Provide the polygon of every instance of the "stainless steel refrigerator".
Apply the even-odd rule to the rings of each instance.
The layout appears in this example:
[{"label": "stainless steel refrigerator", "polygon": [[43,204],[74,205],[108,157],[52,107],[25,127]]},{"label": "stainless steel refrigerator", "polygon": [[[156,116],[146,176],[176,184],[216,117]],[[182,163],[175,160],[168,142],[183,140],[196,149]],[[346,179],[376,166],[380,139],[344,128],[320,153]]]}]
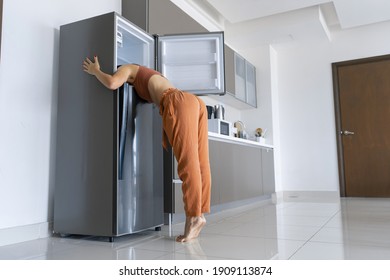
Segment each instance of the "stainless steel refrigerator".
[{"label": "stainless steel refrigerator", "polygon": [[106,88],[94,77],[82,72],[82,61],[88,56],[98,55],[102,70],[113,73],[121,64],[135,63],[159,70],[177,87],[195,94],[225,94],[223,52],[223,33],[213,33],[161,36],[153,36],[145,32],[116,13],[113,12],[61,26],[60,31],[59,91],[58,102],[55,185],[54,204],[54,232],[62,234],[74,234],[100,236],[111,238],[158,227],[164,223],[163,172],[162,125],[157,106],[145,102],[138,97],[131,85],[127,84],[113,92]]}]

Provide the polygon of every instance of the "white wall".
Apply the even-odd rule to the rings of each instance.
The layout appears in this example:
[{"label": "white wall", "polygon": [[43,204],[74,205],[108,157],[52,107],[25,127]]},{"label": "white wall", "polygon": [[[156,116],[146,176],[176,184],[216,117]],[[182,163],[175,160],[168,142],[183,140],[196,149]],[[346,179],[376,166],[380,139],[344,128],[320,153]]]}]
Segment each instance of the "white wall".
[{"label": "white wall", "polygon": [[240,51],[257,69],[258,109],[241,111],[242,118],[250,130],[258,126],[268,128],[270,133],[268,137],[269,143],[275,145],[276,192],[292,192],[321,191],[339,193],[339,184],[333,91],[333,87],[331,63],[336,62],[386,54],[390,54],[390,37],[383,35],[390,32],[390,21],[346,30],[333,30],[331,43],[325,38],[315,38],[272,46],[261,46]]},{"label": "white wall", "polygon": [[320,40],[297,42],[277,49],[277,86],[280,132],[280,162],[281,186],[284,191],[339,191],[334,105],[331,63],[336,62],[386,54],[390,54],[390,37],[385,35],[390,32],[390,22],[358,28],[335,32],[332,41]]},{"label": "white wall", "polygon": [[[121,0],[82,0],[37,0],[33,1],[23,0],[5,0],[3,12],[3,34],[0,67],[0,245],[25,238],[30,238],[30,233],[41,235],[45,233],[39,233],[52,218],[53,214],[53,176],[54,148],[56,128],[56,112],[58,67],[59,25],[113,11],[120,12],[121,6]],[[23,236],[18,236],[24,227],[28,228]],[[33,226],[40,225],[38,229]]]}]

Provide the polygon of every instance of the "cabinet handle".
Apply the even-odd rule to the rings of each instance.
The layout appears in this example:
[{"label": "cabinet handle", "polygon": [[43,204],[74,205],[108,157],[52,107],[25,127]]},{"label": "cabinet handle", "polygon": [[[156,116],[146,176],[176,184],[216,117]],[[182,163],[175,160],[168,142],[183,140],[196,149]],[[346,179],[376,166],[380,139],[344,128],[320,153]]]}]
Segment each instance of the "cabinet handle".
[{"label": "cabinet handle", "polygon": [[351,131],[346,130],[345,131],[341,131],[341,134],[346,136],[350,135],[354,135],[356,133]]}]

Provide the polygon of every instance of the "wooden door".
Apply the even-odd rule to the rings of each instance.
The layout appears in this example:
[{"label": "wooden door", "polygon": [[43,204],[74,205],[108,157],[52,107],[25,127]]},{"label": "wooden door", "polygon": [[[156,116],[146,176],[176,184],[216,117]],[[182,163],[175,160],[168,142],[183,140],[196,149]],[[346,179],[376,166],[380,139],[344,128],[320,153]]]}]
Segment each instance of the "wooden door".
[{"label": "wooden door", "polygon": [[333,64],[333,72],[338,140],[339,167],[340,173],[340,190],[342,196],[353,197],[390,197],[390,55]]}]

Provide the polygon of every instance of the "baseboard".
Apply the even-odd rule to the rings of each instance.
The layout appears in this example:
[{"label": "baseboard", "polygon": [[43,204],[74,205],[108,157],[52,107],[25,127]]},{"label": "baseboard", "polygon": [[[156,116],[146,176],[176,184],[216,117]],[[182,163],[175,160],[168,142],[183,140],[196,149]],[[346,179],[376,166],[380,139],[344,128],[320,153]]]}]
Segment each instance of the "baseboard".
[{"label": "baseboard", "polygon": [[[231,211],[244,211],[256,207],[261,203],[265,204],[271,202],[271,195],[264,195],[248,199],[240,200],[232,202],[211,206],[211,214],[214,214],[222,212]],[[185,213],[177,213],[169,214],[165,213],[165,222],[166,226],[170,222],[174,224],[185,222]]]},{"label": "baseboard", "polygon": [[14,227],[10,228],[0,229],[0,246],[3,246],[28,241],[48,237],[52,235],[52,224],[48,222],[42,223],[29,225]]},{"label": "baseboard", "polygon": [[340,200],[340,193],[337,191],[283,191],[281,195],[278,197],[282,197],[284,202],[336,202]]}]

